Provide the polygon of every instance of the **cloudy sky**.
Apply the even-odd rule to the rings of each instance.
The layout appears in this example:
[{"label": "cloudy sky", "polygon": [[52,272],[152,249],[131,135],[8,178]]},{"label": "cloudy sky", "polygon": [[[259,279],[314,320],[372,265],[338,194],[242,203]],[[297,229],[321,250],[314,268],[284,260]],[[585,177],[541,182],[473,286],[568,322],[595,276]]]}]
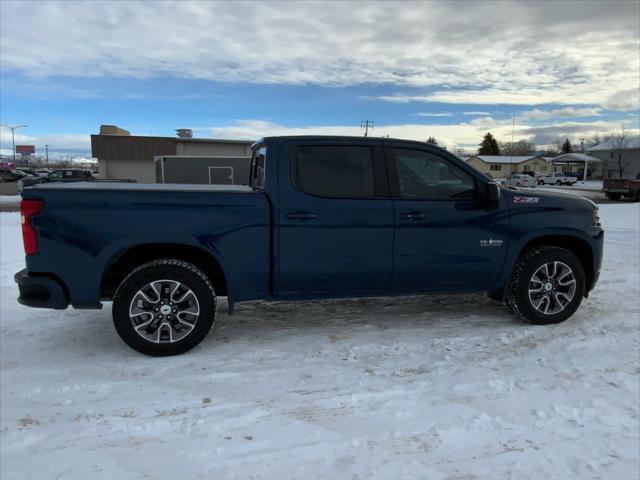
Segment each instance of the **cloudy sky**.
[{"label": "cloudy sky", "polygon": [[[625,126],[637,134],[639,126],[640,90],[640,1],[618,1],[382,2],[150,2],[18,2],[0,1],[0,43],[1,88],[0,123],[29,125],[17,134],[17,143],[50,144],[52,151],[89,152],[89,134],[97,132],[100,124],[116,124],[136,134],[173,136],[175,128],[193,128],[195,136],[253,139],[266,135],[296,133],[361,134],[360,120],[375,120],[374,134],[422,140],[434,135],[442,144],[474,150],[484,133],[491,130],[501,141],[511,139],[512,114],[516,114],[516,139],[525,138],[541,146],[569,137],[573,142]],[[10,136],[3,128],[1,149],[10,148]]]}]

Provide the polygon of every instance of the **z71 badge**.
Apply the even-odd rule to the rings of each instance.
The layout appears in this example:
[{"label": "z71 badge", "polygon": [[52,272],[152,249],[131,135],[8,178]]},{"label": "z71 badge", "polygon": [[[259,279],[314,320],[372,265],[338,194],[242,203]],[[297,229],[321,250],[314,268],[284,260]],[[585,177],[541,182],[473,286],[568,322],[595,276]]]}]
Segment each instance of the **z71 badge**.
[{"label": "z71 badge", "polygon": [[538,203],[539,199],[539,197],[518,196],[513,197],[513,203],[522,204],[527,203]]}]

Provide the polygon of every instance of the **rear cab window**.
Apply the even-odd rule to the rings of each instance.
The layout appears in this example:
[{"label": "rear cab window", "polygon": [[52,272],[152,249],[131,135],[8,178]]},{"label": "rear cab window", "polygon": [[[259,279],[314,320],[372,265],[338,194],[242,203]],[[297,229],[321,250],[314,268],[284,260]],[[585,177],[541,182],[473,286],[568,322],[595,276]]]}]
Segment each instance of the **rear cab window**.
[{"label": "rear cab window", "polygon": [[371,146],[351,145],[295,145],[291,165],[291,173],[293,186],[301,192],[320,197],[335,198],[370,198],[375,196],[374,160]]}]

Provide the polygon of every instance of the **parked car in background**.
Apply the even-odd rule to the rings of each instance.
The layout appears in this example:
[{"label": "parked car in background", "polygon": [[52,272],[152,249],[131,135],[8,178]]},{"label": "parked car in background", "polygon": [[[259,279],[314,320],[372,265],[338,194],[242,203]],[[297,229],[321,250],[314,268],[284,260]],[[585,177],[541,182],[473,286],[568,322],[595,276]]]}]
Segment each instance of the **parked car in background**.
[{"label": "parked car in background", "polygon": [[619,200],[622,196],[636,201],[640,201],[640,171],[634,179],[605,179],[603,183],[603,190],[608,199],[613,200]]},{"label": "parked car in background", "polygon": [[34,169],[19,167],[15,169],[17,170],[28,175],[29,176],[34,177],[38,177],[38,176],[37,172]]},{"label": "parked car in background", "polygon": [[573,185],[578,181],[578,177],[568,175],[562,172],[556,172],[549,175],[538,177],[538,185]]},{"label": "parked car in background", "polygon": [[135,182],[135,180],[123,179],[124,180],[112,179],[100,180],[95,178],[89,170],[77,169],[59,169],[51,172],[45,177],[34,177],[24,178],[19,181],[18,188],[21,193],[23,188],[24,188],[44,183],[65,183],[88,182],[105,182],[109,183],[128,182]]},{"label": "parked car in background", "polygon": [[37,176],[41,177],[45,177],[46,176],[53,171],[50,169],[42,168],[44,169],[37,169],[36,172]]},{"label": "parked car in background", "polygon": [[597,206],[586,198],[503,188],[447,151],[421,142],[365,137],[267,137],[253,146],[250,186],[104,183],[99,181],[63,184],[49,183],[25,189],[21,206],[26,268],[14,275],[20,291],[19,303],[32,307],[94,309],[113,299],[112,313],[116,331],[130,347],[145,354],[161,356],[182,353],[202,342],[215,322],[217,295],[227,296],[230,314],[235,302],[263,299],[292,300],[412,294],[431,292],[488,292],[490,298],[506,303],[514,314],[535,324],[559,323],[570,317],[595,285],[600,271],[604,233],[600,225]]},{"label": "parked car in background", "polygon": [[20,188],[26,187],[41,183],[56,182],[68,182],[91,181],[94,179],[90,171],[79,169],[60,169],[52,171],[43,177],[34,177],[22,180]]},{"label": "parked car in background", "polygon": [[5,182],[17,182],[23,179],[31,177],[27,174],[18,170],[12,169],[4,168],[0,170],[0,181]]},{"label": "parked car in background", "polygon": [[523,174],[512,174],[505,179],[502,183],[503,186],[510,187],[535,187],[537,184],[536,179],[529,175]]}]

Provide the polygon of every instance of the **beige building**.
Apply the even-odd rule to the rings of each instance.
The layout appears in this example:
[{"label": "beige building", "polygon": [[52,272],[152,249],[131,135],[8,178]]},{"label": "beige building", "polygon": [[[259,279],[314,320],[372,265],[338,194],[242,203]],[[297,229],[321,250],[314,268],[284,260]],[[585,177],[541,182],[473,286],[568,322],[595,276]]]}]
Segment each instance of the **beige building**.
[{"label": "beige building", "polygon": [[215,139],[183,137],[168,137],[134,136],[127,131],[115,126],[102,125],[99,134],[91,136],[92,156],[98,160],[98,177],[105,179],[132,179],[142,183],[155,183],[157,178],[155,163],[156,158],[165,156],[172,157],[180,156],[189,157],[250,157],[253,140],[237,140]]},{"label": "beige building", "polygon": [[541,156],[497,156],[475,155],[468,158],[466,162],[484,174],[497,179],[506,177],[513,173],[526,173],[533,172],[537,175],[545,175],[549,173],[551,168],[549,159]]}]

